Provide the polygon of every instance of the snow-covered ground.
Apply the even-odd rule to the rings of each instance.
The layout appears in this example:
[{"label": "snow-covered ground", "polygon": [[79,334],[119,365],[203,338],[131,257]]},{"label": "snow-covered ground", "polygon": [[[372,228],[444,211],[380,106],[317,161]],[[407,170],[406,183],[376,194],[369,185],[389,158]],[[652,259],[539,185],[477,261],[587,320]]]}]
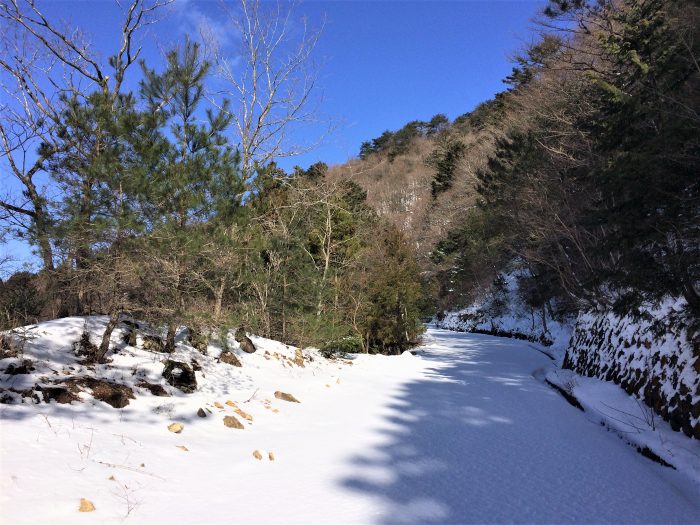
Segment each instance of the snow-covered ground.
[{"label": "snow-covered ground", "polygon": [[523,302],[519,288],[519,278],[528,273],[526,269],[516,268],[499,274],[500,286],[492,285],[489,290],[464,308],[443,313],[434,323],[437,327],[456,331],[481,333],[518,338],[543,343],[543,349],[561,366],[573,331],[576,320],[574,316],[556,319],[552,318],[551,313],[548,309],[533,309]]},{"label": "snow-covered ground", "polygon": [[[156,397],[142,391],[121,410],[87,397],[83,404],[0,404],[0,522],[4,524],[121,523],[305,523],[483,523],[487,522],[588,523],[700,523],[700,492],[687,475],[649,461],[586,414],[574,408],[540,380],[552,361],[526,342],[430,329],[417,356],[357,356],[351,361],[325,361],[312,351],[306,352],[304,368],[293,363],[295,349],[254,337],[258,352],[248,355],[236,350],[242,369],[215,362],[215,348],[207,359],[182,344],[177,352],[183,357],[197,357],[202,369],[197,375],[199,390],[192,394],[178,393],[168,386],[173,397]],[[70,347],[83,328],[79,319],[42,323],[26,352],[40,371],[74,366]],[[114,357],[111,376],[128,384],[143,376],[154,382],[161,366],[152,353],[127,346]],[[223,416],[236,414],[228,399],[253,418],[242,430],[224,427]],[[294,395],[301,403],[289,403],[273,397],[277,389]],[[78,513],[81,497],[94,503],[94,512]],[[185,424],[181,434],[167,431],[173,421]],[[690,451],[700,457],[697,441],[688,440]],[[197,416],[198,407],[212,410],[205,419]],[[255,450],[262,452],[262,461],[252,457]]]}]

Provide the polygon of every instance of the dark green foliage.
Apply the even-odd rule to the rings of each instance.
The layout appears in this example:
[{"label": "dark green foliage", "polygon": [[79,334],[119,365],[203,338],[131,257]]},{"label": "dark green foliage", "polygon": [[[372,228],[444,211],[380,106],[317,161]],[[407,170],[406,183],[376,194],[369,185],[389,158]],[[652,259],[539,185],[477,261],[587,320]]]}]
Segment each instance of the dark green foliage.
[{"label": "dark green foliage", "polygon": [[36,322],[41,314],[43,298],[38,285],[38,276],[28,272],[19,272],[12,275],[4,282],[0,281],[0,329],[4,330]]},{"label": "dark green foliage", "polygon": [[505,93],[497,93],[494,99],[479,103],[473,111],[464,114],[456,118],[453,123],[453,128],[458,131],[465,132],[472,130],[482,131],[490,127],[500,128],[503,117],[507,114],[509,107]]},{"label": "dark green foliage", "polygon": [[525,85],[535,79],[537,74],[545,65],[547,60],[552,58],[562,47],[562,43],[560,38],[553,34],[545,34],[540,41],[531,46],[525,51],[524,55],[518,56],[515,60],[517,64],[513,69],[511,74],[503,82],[512,86],[512,89],[516,89]]},{"label": "dark green foliage", "polygon": [[328,166],[323,162],[318,162],[311,165],[305,172],[305,176],[312,180],[316,180],[323,179],[326,175],[328,171]]},{"label": "dark green foliage", "polygon": [[376,262],[369,269],[366,288],[368,302],[366,318],[361,321],[368,348],[387,353],[399,353],[414,344],[423,329],[421,324],[423,291],[415,258],[402,234],[395,227],[387,227],[372,248],[372,260]]},{"label": "dark green foliage", "polygon": [[321,353],[327,358],[338,355],[338,356],[342,356],[346,354],[360,353],[364,351],[363,342],[362,338],[358,336],[346,336],[341,338],[328,341],[323,344],[320,349]]},{"label": "dark green foliage", "polygon": [[488,314],[492,317],[498,317],[505,314],[508,310],[509,306],[509,299],[507,293],[508,291],[507,282],[502,274],[498,274],[492,281],[491,286],[492,299],[489,304],[489,309]]},{"label": "dark green foliage", "polygon": [[442,140],[438,140],[436,148],[429,154],[424,163],[436,171],[431,186],[431,190],[433,199],[440,193],[449,189],[452,183],[457,165],[459,161],[465,153],[467,147],[460,140],[450,137],[445,136]]},{"label": "dark green foliage", "polygon": [[380,136],[370,141],[363,142],[361,146],[359,155],[360,159],[366,159],[369,155],[380,152],[385,153],[391,163],[398,156],[405,154],[409,151],[413,140],[420,137],[432,137],[441,133],[447,129],[449,125],[449,119],[443,114],[437,114],[431,118],[429,122],[419,121],[411,121],[399,130],[394,132],[387,130],[383,132]]},{"label": "dark green foliage", "polygon": [[601,303],[625,313],[635,309],[644,301],[657,300],[666,295],[683,296],[696,317],[700,311],[700,250],[698,236],[700,209],[700,122],[698,118],[700,77],[697,61],[700,51],[697,41],[698,9],[691,2],[631,1],[614,2],[552,2],[546,13],[564,30],[545,35],[521,56],[508,80],[510,90],[455,120],[449,133],[486,133],[497,138],[484,168],[476,170],[478,205],[433,251],[431,260],[440,267],[438,300],[441,308],[460,303],[473,290],[485,286],[501,267],[515,259],[528,270],[520,277],[521,300],[533,309],[550,309],[552,304],[566,311]]},{"label": "dark green foliage", "polygon": [[[557,76],[561,40],[547,38],[530,49],[510,78],[516,93],[520,91],[527,97],[540,97],[542,108],[519,129],[515,128],[498,141],[485,169],[477,173],[481,210],[496,218],[494,234],[502,234],[508,252],[524,257],[537,270],[523,286],[526,302],[534,306],[546,304],[548,297],[566,295],[582,303],[606,302],[629,309],[643,301],[668,295],[685,296],[692,310],[699,313],[700,251],[697,233],[700,208],[700,165],[700,122],[697,118],[699,74],[690,23],[669,2],[650,0],[601,5],[558,1],[548,12],[551,17],[575,17],[582,27],[597,27],[594,34],[582,32],[566,44],[564,62],[570,70],[564,83],[538,84],[540,75]],[[585,66],[588,52],[597,56],[596,67]]]}]

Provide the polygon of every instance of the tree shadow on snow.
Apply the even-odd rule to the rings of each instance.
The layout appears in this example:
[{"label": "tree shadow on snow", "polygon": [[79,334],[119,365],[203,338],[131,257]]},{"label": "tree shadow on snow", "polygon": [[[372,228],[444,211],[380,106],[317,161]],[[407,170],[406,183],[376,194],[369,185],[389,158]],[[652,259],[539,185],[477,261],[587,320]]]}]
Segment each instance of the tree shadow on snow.
[{"label": "tree shadow on snow", "polygon": [[[440,332],[440,342],[458,350],[449,352],[435,345],[424,353],[425,358],[435,363],[425,378],[407,383],[396,395],[378,432],[384,443],[349,459],[354,474],[340,480],[340,486],[373,499],[383,511],[374,519],[379,524],[532,522],[541,523],[601,522],[653,521],[655,502],[622,486],[600,488],[595,485],[605,474],[610,462],[605,456],[589,458],[575,450],[581,429],[591,432],[602,432],[551,390],[534,379],[530,373],[550,362],[548,358],[519,342],[484,336]],[[628,516],[620,510],[628,504],[638,511]]]}]

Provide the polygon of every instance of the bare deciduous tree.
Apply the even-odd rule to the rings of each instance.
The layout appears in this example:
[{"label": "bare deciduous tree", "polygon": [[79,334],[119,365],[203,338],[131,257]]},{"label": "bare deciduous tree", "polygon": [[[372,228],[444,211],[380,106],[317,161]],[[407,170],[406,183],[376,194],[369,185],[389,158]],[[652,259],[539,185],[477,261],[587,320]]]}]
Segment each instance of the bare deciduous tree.
[{"label": "bare deciduous tree", "polygon": [[64,26],[47,18],[35,0],[0,0],[0,90],[2,97],[0,104],[0,158],[10,178],[16,179],[16,191],[0,196],[0,207],[4,212],[4,222],[28,237],[38,246],[44,269],[53,270],[54,260],[51,239],[51,222],[50,200],[38,181],[50,157],[57,152],[56,134],[61,127],[61,117],[67,97],[80,97],[95,88],[114,98],[119,93],[128,68],[138,59],[141,49],[136,40],[137,33],[155,20],[154,13],[173,0],[133,0],[124,7],[117,1],[124,14],[120,27],[121,38],[118,49],[105,64],[96,58],[89,42],[77,28]]},{"label": "bare deciduous tree", "polygon": [[318,121],[318,114],[314,98],[317,78],[312,56],[323,28],[309,29],[306,19],[293,19],[294,5],[286,3],[264,4],[257,0],[240,0],[240,5],[235,9],[224,6],[229,26],[241,41],[238,53],[229,53],[212,37],[208,39],[213,52],[224,95],[233,100],[232,113],[235,132],[238,136],[242,167],[246,173],[251,174],[255,163],[265,164],[276,158],[295,156],[309,150],[313,145],[292,144],[289,140],[289,133],[292,128]]}]

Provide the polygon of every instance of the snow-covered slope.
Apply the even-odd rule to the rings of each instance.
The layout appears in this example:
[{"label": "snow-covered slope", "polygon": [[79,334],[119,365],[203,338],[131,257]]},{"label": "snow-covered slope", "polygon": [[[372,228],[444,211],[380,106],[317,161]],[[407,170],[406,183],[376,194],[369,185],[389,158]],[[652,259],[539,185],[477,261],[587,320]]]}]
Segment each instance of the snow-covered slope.
[{"label": "snow-covered slope", "polygon": [[456,331],[480,333],[523,339],[541,344],[546,352],[561,365],[573,328],[575,318],[566,318],[554,319],[547,309],[535,310],[524,304],[520,297],[518,287],[518,279],[527,270],[517,269],[498,275],[499,286],[492,286],[490,290],[467,307],[459,310],[447,312],[439,316],[434,322],[437,327]]},{"label": "snow-covered slope", "polygon": [[[542,523],[699,523],[698,487],[685,476],[648,460],[576,409],[538,379],[552,361],[521,341],[430,329],[417,356],[355,356],[350,360],[325,361],[313,351],[304,352],[304,368],[298,365],[296,349],[253,337],[259,351],[250,355],[233,348],[243,366],[239,368],[216,362],[217,349],[210,347],[206,357],[182,343],[177,346],[179,359],[199,361],[198,391],[182,394],[160,380],[161,356],[132,346],[121,349],[108,367],[92,370],[77,363],[71,348],[84,329],[82,319],[62,319],[34,327],[26,351],[43,383],[71,374],[103,374],[132,386],[144,378],[173,394],[163,398],[137,388],[128,405],[117,410],[84,392],[71,404],[26,402],[0,405],[0,522],[11,524],[115,523],[262,524],[274,523],[337,524],[537,522]],[[294,395],[301,403],[284,402],[273,395],[277,389]],[[238,417],[244,429],[224,427],[224,416]],[[95,511],[79,513],[81,497],[93,503]],[[96,336],[104,320],[92,318],[89,327]],[[19,375],[0,377],[5,385],[19,381]],[[699,443],[690,439],[690,450],[700,457]],[[179,434],[167,430],[176,422],[185,426]],[[235,407],[253,417],[251,422],[240,416]],[[196,415],[202,407],[208,417]]]}]

